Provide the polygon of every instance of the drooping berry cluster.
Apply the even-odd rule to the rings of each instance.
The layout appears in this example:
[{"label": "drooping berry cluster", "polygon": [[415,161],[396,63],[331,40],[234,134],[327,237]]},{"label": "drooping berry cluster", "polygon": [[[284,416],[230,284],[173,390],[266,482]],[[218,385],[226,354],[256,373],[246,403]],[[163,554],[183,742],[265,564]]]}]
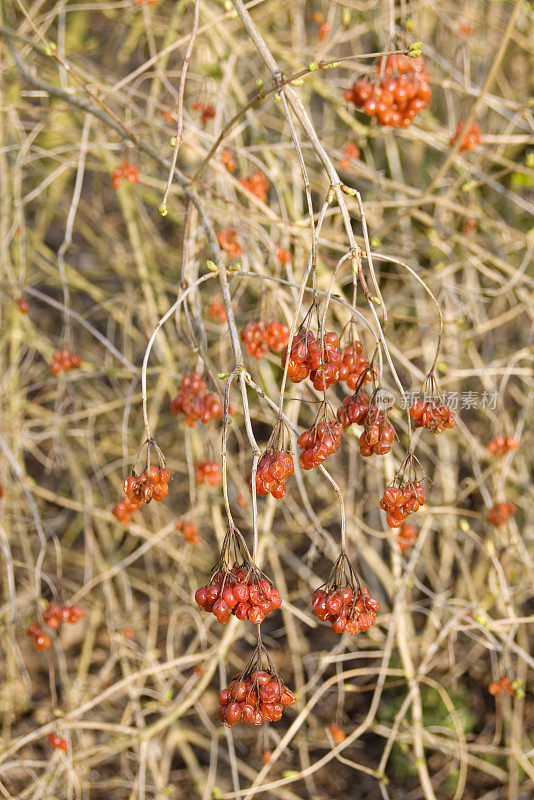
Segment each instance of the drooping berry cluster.
[{"label": "drooping berry cluster", "polygon": [[238,233],[234,230],[226,229],[217,233],[216,237],[219,245],[227,254],[230,259],[236,258],[243,253],[243,248],[238,239]]},{"label": "drooping berry cluster", "polygon": [[330,622],[332,629],[337,633],[341,633],[346,630],[349,634],[355,634],[359,632],[368,630],[376,621],[376,612],[380,605],[378,601],[370,597],[366,588],[358,587],[355,591],[348,585],[340,587],[334,587],[326,590],[321,588],[317,589],[313,596],[313,611],[320,620]]},{"label": "drooping berry cluster", "polygon": [[228,687],[219,692],[219,700],[218,719],[230,727],[238,722],[250,723],[257,727],[261,726],[265,720],[276,722],[281,719],[284,707],[294,704],[295,697],[292,691],[272,672],[265,670],[256,670],[249,673],[239,673],[234,676]]},{"label": "drooping berry cluster", "polygon": [[[476,147],[482,144],[482,139],[481,130],[477,123],[473,123],[469,128],[468,132],[459,149],[460,152],[465,151],[472,151],[476,149]],[[450,145],[453,146],[461,136],[464,128],[464,122],[459,122],[455,133],[450,140]]]},{"label": "drooping berry cluster", "polygon": [[276,354],[280,353],[287,345],[289,334],[289,328],[285,325],[281,323],[273,321],[266,323],[259,321],[250,321],[240,333],[240,338],[243,342],[248,354],[254,356],[257,360],[261,360],[269,350]]},{"label": "drooping berry cluster", "polygon": [[158,502],[162,501],[168,492],[168,483],[171,477],[170,470],[166,467],[159,468],[154,465],[148,466],[138,477],[134,472],[124,480],[123,490],[128,500],[139,505],[143,502],[148,503],[152,500]]},{"label": "drooping berry cluster", "polygon": [[144,504],[144,500],[138,503],[130,501],[128,498],[124,498],[115,505],[112,510],[113,515],[117,518],[117,520],[123,524],[128,524],[131,520],[131,516]]},{"label": "drooping berry cluster", "polygon": [[223,303],[215,301],[210,304],[208,310],[208,314],[209,318],[217,321],[224,324],[227,320],[226,310]]},{"label": "drooping berry cluster", "polygon": [[367,415],[369,408],[369,397],[363,391],[359,391],[353,395],[345,397],[342,404],[338,409],[336,415],[338,420],[344,429],[348,428],[353,424],[363,424]]},{"label": "drooping berry cluster", "polygon": [[499,696],[506,692],[511,696],[515,695],[514,687],[511,680],[510,680],[509,676],[505,675],[498,680],[491,683],[488,688],[489,693],[494,696]]},{"label": "drooping berry cluster", "polygon": [[72,353],[67,349],[61,349],[56,351],[53,355],[50,367],[51,372],[55,375],[59,374],[62,371],[66,371],[80,367],[82,361],[80,356]]},{"label": "drooping berry cluster", "polygon": [[190,427],[194,427],[197,422],[207,424],[210,420],[223,417],[223,406],[220,400],[211,393],[207,393],[207,385],[200,373],[195,372],[182,377],[176,396],[170,404],[170,412],[176,416],[183,413],[186,423]]},{"label": "drooping berry cluster", "polygon": [[309,429],[301,434],[297,440],[297,444],[303,451],[299,457],[299,463],[303,469],[309,470],[322,464],[328,456],[336,452],[341,443],[341,426],[336,422],[324,421],[317,423]]},{"label": "drooping berry cluster", "polygon": [[404,552],[412,546],[417,539],[417,530],[415,526],[407,523],[402,525],[397,535],[397,543],[400,550]]},{"label": "drooping berry cluster", "polygon": [[503,525],[507,520],[517,512],[517,508],[514,503],[507,501],[502,502],[496,502],[490,509],[487,516],[488,523],[494,526],[499,527]]},{"label": "drooping berry cluster", "polygon": [[270,184],[263,173],[259,172],[254,174],[247,178],[240,178],[239,180],[240,184],[255,196],[262,202],[265,203],[267,198],[267,194]]},{"label": "drooping berry cluster", "polygon": [[395,437],[395,431],[388,419],[388,408],[380,408],[376,401],[376,392],[374,398],[370,402],[369,408],[364,420],[364,430],[361,435],[359,440],[360,450],[360,454],[365,457],[369,457],[374,454],[379,455],[383,455],[390,452],[392,443]]},{"label": "drooping berry cluster", "polygon": [[123,179],[124,179],[133,184],[138,184],[138,170],[136,166],[131,164],[127,161],[123,161],[120,167],[115,168],[112,173],[112,184],[114,189],[116,190],[121,186]]},{"label": "drooping berry cluster", "polygon": [[49,744],[54,748],[62,750],[67,752],[68,746],[68,742],[56,733],[50,733],[48,737]]},{"label": "drooping berry cluster", "polygon": [[215,117],[215,109],[213,105],[204,103],[205,102],[197,101],[192,104],[192,111],[199,111],[201,115],[200,117],[202,126],[205,126],[208,120]]},{"label": "drooping berry cluster", "polygon": [[[287,370],[288,377],[293,383],[298,383],[304,380],[309,376],[314,386],[318,390],[327,388],[339,379],[339,370],[342,360],[342,355],[339,349],[339,338],[335,332],[325,332],[323,339],[323,344],[308,330],[301,328],[294,337],[291,348]],[[285,367],[288,356],[288,347],[286,346],[283,351],[281,361],[282,366]]]},{"label": "drooping berry cluster", "polygon": [[211,461],[203,461],[201,462],[196,462],[195,469],[196,481],[197,485],[203,485],[206,479],[211,486],[215,487],[222,479],[219,462]]},{"label": "drooping berry cluster", "polygon": [[410,415],[414,421],[414,425],[417,429],[422,427],[437,435],[447,429],[453,428],[455,423],[455,415],[447,405],[438,405],[434,400],[426,401],[418,399],[411,404],[409,411]]},{"label": "drooping berry cluster", "polygon": [[503,435],[498,435],[489,442],[487,446],[488,451],[493,455],[499,457],[503,456],[508,452],[512,450],[516,450],[520,447],[518,441],[512,437],[506,437]]},{"label": "drooping berry cluster", "polygon": [[[362,386],[372,380],[373,374],[370,363],[362,353],[361,343],[357,340],[346,346],[342,352],[342,361],[339,371],[339,381],[346,381],[349,389],[353,392],[358,385]],[[375,372],[375,378],[377,373]]]},{"label": "drooping berry cluster", "polygon": [[382,509],[387,512],[386,522],[391,528],[401,527],[407,516],[416,511],[425,503],[425,490],[421,483],[417,481],[411,481],[398,485],[392,484],[385,489],[379,504]]},{"label": "drooping berry cluster", "polygon": [[200,544],[199,533],[199,529],[197,524],[191,521],[190,521],[180,519],[175,522],[175,529],[182,531],[186,540],[197,546]]},{"label": "drooping berry cluster", "polygon": [[78,605],[70,606],[61,605],[51,601],[43,613],[43,618],[46,623],[51,629],[55,630],[60,623],[66,623],[75,624],[84,617],[85,613],[83,609]]},{"label": "drooping berry cluster", "polygon": [[[262,456],[257,465],[256,480],[256,493],[261,496],[266,496],[270,493],[274,498],[279,499],[283,497],[286,493],[286,484],[287,478],[294,474],[294,466],[293,459],[290,453],[286,451],[272,451],[268,450]],[[249,491],[252,492],[252,477],[249,486]]]},{"label": "drooping berry cluster", "polygon": [[428,81],[429,77],[422,58],[414,58],[400,54],[378,59],[376,66],[376,75],[372,78],[358,80],[351,89],[344,90],[344,99],[360,108],[369,116],[376,116],[379,124],[383,126],[408,128],[419,112],[430,104],[432,91]]},{"label": "drooping berry cluster", "polygon": [[248,568],[242,564],[235,564],[230,570],[224,569],[217,571],[208,585],[200,588],[195,592],[195,600],[205,611],[213,613],[221,624],[226,624],[232,615],[242,620],[248,619],[258,626],[271,612],[279,608],[282,602],[280,594],[254,569]]}]

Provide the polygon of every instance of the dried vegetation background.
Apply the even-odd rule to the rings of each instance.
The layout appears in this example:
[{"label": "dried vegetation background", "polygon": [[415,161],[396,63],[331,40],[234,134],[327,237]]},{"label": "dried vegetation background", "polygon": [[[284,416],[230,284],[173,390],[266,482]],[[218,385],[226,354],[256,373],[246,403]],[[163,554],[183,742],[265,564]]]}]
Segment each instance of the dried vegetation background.
[{"label": "dried vegetation background", "polygon": [[[192,603],[193,591],[207,581],[226,529],[222,492],[194,485],[194,461],[220,459],[221,422],[189,429],[168,411],[180,377],[200,366],[220,393],[236,362],[227,326],[208,317],[209,304],[223,299],[214,261],[213,231],[235,230],[243,251],[226,274],[238,329],[259,318],[292,322],[312,243],[301,163],[270,72],[241,18],[221,2],[5,2],[1,26],[0,223],[1,294],[0,359],[1,604],[0,609],[0,794],[6,798],[156,799],[215,798],[528,800],[534,790],[532,671],[533,584],[532,468],[534,137],[530,90],[533,34],[531,2],[447,1],[249,2],[251,18],[284,74],[306,73],[293,90],[309,113],[316,136],[344,183],[361,193],[383,305],[369,304],[359,289],[360,333],[367,353],[372,355],[376,320],[387,307],[386,344],[405,391],[417,391],[434,358],[437,325],[433,302],[409,272],[380,253],[409,265],[437,297],[446,325],[436,371],[443,391],[460,394],[457,427],[436,437],[415,435],[416,452],[426,474],[427,503],[413,519],[419,530],[416,545],[402,553],[376,504],[407,450],[407,417],[384,350],[382,384],[397,397],[391,418],[398,435],[391,455],[363,460],[351,432],[327,465],[345,500],[348,554],[364,583],[381,604],[376,625],[364,635],[340,637],[312,614],[310,595],[326,578],[340,540],[340,507],[336,493],[318,469],[289,480],[287,498],[259,500],[258,559],[283,596],[285,604],[262,625],[263,639],[280,673],[299,699],[278,724],[226,729],[216,720],[217,692],[247,660],[256,640],[254,625],[233,620],[224,628]],[[342,92],[374,65],[362,56],[392,48],[392,17],[401,41],[420,40],[433,91],[432,103],[407,131],[379,127],[344,101]],[[282,372],[278,355],[258,361],[243,353],[246,372],[233,378],[228,446],[228,494],[236,523],[250,543],[252,507],[248,487],[252,458],[243,405],[246,396],[255,439],[263,450],[275,420]],[[169,496],[121,525],[111,512],[144,437],[140,365],[155,324],[198,277],[207,276],[159,331],[147,366],[147,399],[151,429],[173,473]],[[337,199],[326,207],[317,245],[316,289],[327,292],[337,262],[350,248]],[[83,606],[84,620],[51,633],[52,647],[38,652],[25,632],[51,600]],[[312,141],[291,111],[317,220],[332,183]],[[354,276],[348,259],[338,268],[326,328],[340,331],[350,318]],[[301,431],[313,423],[317,392],[290,383],[284,410]],[[460,152],[449,144],[460,120],[479,123],[483,142],[474,152]],[[515,502],[518,512],[501,529],[487,525],[486,514],[495,499]],[[53,376],[51,355],[62,346],[82,356],[82,368]],[[520,450],[498,460],[487,453],[487,442],[498,433],[517,437]],[[365,251],[358,198],[343,194],[356,240]],[[137,167],[139,180],[113,189],[111,174],[124,160]],[[506,674],[517,684],[515,696],[491,697],[487,685]],[[264,202],[238,180],[261,172],[270,185]],[[177,174],[160,215],[175,136],[178,140]],[[199,525],[200,544],[188,542],[174,524],[180,518]],[[306,69],[307,64],[347,57],[333,69]],[[65,753],[49,746],[52,731],[68,741]],[[265,94],[225,128],[258,93],[258,79]],[[203,161],[223,130],[225,139],[207,163]],[[195,205],[182,188],[194,175]],[[231,173],[220,159],[226,149],[236,164]],[[336,408],[344,393],[335,387],[328,395]],[[290,251],[290,264],[279,263],[278,247]],[[346,158],[349,143],[359,148],[359,158]],[[312,301],[307,291],[298,321]]]}]

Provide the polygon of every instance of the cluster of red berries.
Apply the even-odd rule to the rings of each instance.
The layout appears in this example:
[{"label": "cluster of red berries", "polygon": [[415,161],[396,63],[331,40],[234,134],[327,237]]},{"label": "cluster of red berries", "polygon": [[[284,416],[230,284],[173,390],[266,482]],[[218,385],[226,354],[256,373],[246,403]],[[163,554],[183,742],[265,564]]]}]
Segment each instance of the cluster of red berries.
[{"label": "cluster of red berries", "polygon": [[[261,496],[266,496],[270,493],[276,499],[282,498],[286,493],[286,484],[287,478],[294,474],[294,466],[293,459],[290,453],[286,451],[265,452],[258,462],[256,476],[256,493]],[[252,477],[249,486],[249,491],[252,492]]]},{"label": "cluster of red berries", "polygon": [[208,314],[209,318],[217,321],[224,324],[227,320],[226,310],[223,303],[215,301],[210,304],[208,310]]},{"label": "cluster of red berries", "polygon": [[132,184],[138,184],[138,170],[136,166],[131,164],[127,161],[123,161],[120,167],[115,168],[112,173],[112,186],[116,191],[121,185],[124,178]]},{"label": "cluster of red berries", "polygon": [[493,505],[489,511],[487,517],[488,523],[494,526],[499,527],[503,525],[507,520],[517,512],[517,508],[514,503],[506,501],[504,502],[498,502]]},{"label": "cluster of red berries", "polygon": [[61,737],[56,733],[51,733],[48,737],[49,744],[54,748],[62,750],[67,752],[68,746],[67,741]]},{"label": "cluster of red berries", "polygon": [[219,700],[218,719],[229,727],[238,722],[250,723],[257,727],[261,726],[264,721],[279,721],[283,713],[283,708],[294,704],[295,696],[291,690],[273,674],[265,670],[258,670],[248,674],[240,673],[234,676],[228,687],[219,692]]},{"label": "cluster of red berries", "polygon": [[369,408],[369,398],[363,391],[358,391],[356,394],[345,397],[342,404],[338,409],[336,415],[338,420],[344,429],[348,428],[353,424],[363,424],[367,415]]},{"label": "cluster of red berries", "polygon": [[125,498],[120,501],[113,507],[112,512],[119,522],[126,525],[131,521],[132,514],[138,510],[144,504],[144,500],[138,503],[130,501],[128,498]]},{"label": "cluster of red berries", "polygon": [[[465,151],[472,151],[476,149],[476,147],[482,144],[482,139],[480,127],[474,122],[469,128],[468,132],[459,149],[460,152]],[[458,140],[462,134],[464,126],[463,122],[459,122],[455,134],[450,140],[450,145],[453,146]]]},{"label": "cluster of red berries", "polygon": [[269,350],[276,354],[280,353],[287,345],[289,337],[289,328],[285,325],[281,323],[273,321],[266,323],[259,321],[250,321],[240,333],[240,337],[244,344],[248,354],[254,356],[257,360],[261,360]]},{"label": "cluster of red berries", "polygon": [[397,535],[397,543],[401,552],[404,552],[414,544],[417,538],[417,529],[412,524],[403,524]]},{"label": "cluster of red berries", "polygon": [[200,373],[196,372],[189,375],[183,375],[176,396],[170,404],[170,411],[174,415],[184,414],[186,423],[189,427],[193,427],[199,421],[205,425],[212,419],[223,417],[223,404],[212,394],[207,392],[207,385]]},{"label": "cluster of red berries", "polygon": [[378,601],[370,597],[366,588],[360,586],[356,592],[348,585],[327,590],[320,588],[316,590],[313,596],[313,611],[320,620],[330,622],[332,629],[337,633],[343,633],[345,630],[352,635],[369,629],[376,621],[376,613],[380,605]]},{"label": "cluster of red berries", "polygon": [[175,524],[175,529],[182,531],[186,540],[197,546],[200,544],[199,533],[199,529],[197,524],[193,522],[185,520],[179,519]]},{"label": "cluster of red berries", "polygon": [[209,585],[199,588],[195,593],[195,600],[205,611],[213,613],[221,624],[226,624],[232,615],[241,620],[248,619],[258,626],[273,611],[279,608],[282,602],[280,594],[264,579],[260,579],[251,571],[240,565],[235,565],[229,570],[219,570],[214,576]]},{"label": "cluster of red berries", "polygon": [[[301,329],[296,335],[293,340],[289,359],[287,375],[292,382],[298,383],[310,376],[316,389],[325,389],[339,379],[339,368],[343,357],[339,349],[339,337],[333,332],[327,332],[324,336],[324,359],[322,343],[308,330]],[[288,355],[288,347],[283,350],[281,362],[285,368]]]},{"label": "cluster of red berries", "polygon": [[192,104],[192,111],[201,111],[201,123],[204,127],[208,120],[215,117],[215,109],[213,105],[204,103],[204,102],[197,101]]},{"label": "cluster of red berries", "polygon": [[[349,389],[354,390],[359,382],[365,383],[371,380],[370,364],[362,353],[360,341],[347,345],[344,349],[340,349],[339,338],[335,332],[326,332],[323,339],[324,347],[324,357],[321,342],[311,332],[301,329],[295,336],[292,344],[287,373],[290,380],[295,383],[301,382],[309,376],[315,389],[324,391],[337,381],[346,381]],[[286,347],[282,354],[282,366],[285,367],[288,353]],[[367,372],[365,378],[361,377]]]},{"label": "cluster of red berries", "polygon": [[195,469],[196,481],[197,485],[203,485],[205,480],[213,487],[217,486],[222,479],[219,462],[211,461],[205,461],[201,462],[196,462]]},{"label": "cluster of red berries", "polygon": [[508,452],[512,450],[517,450],[519,447],[519,443],[512,437],[507,437],[500,435],[495,437],[488,443],[487,448],[492,455],[499,456],[503,456]]},{"label": "cluster of red berries", "polygon": [[393,427],[389,421],[387,416],[388,412],[387,409],[380,409],[377,405],[371,404],[365,417],[364,424],[364,430],[361,435],[359,443],[360,447],[360,454],[365,457],[369,457],[374,454],[379,455],[383,455],[389,453],[391,449],[391,445],[395,437],[395,432]]},{"label": "cluster of red berries", "polygon": [[20,312],[24,314],[28,313],[29,309],[29,305],[27,300],[23,297],[19,297],[16,302],[17,302],[17,306]]},{"label": "cluster of red berries", "polygon": [[322,421],[301,434],[297,441],[298,446],[303,450],[299,457],[299,463],[303,469],[309,470],[322,464],[328,456],[336,452],[341,443],[341,426],[336,422]]},{"label": "cluster of red berries", "polygon": [[168,483],[171,477],[171,471],[166,467],[158,468],[156,465],[152,465],[148,467],[138,476],[134,473],[126,478],[123,485],[123,490],[126,496],[129,501],[138,505],[142,503],[148,503],[152,500],[158,502],[162,501],[168,492]]},{"label": "cluster of red berries", "polygon": [[374,80],[364,79],[358,80],[351,89],[344,90],[344,99],[362,110],[369,116],[375,116],[381,126],[408,128],[419,112],[430,104],[432,92],[422,57],[414,58],[400,54],[387,56],[384,63],[381,57],[376,63],[377,74]]},{"label": "cluster of red berries", "polygon": [[509,677],[505,675],[498,680],[491,683],[488,688],[489,693],[494,696],[499,696],[505,692],[506,692],[512,697],[515,693],[513,685]]},{"label": "cluster of red berries", "polygon": [[224,165],[231,174],[235,169],[236,163],[229,150],[226,150],[221,153],[220,162]]},{"label": "cluster of red berries", "polygon": [[50,367],[51,372],[55,375],[57,375],[62,371],[67,371],[75,368],[79,368],[81,364],[81,358],[79,355],[70,353],[69,349],[61,349],[56,351],[53,355]]},{"label": "cluster of red berries", "polygon": [[439,406],[433,401],[425,401],[417,399],[413,402],[409,410],[410,415],[414,421],[415,428],[424,428],[433,433],[438,434],[447,429],[453,428],[455,423],[455,415],[448,406],[444,405]]},{"label": "cluster of red berries", "polygon": [[259,172],[254,174],[247,178],[240,178],[239,180],[240,184],[255,196],[262,202],[265,203],[267,198],[267,194],[270,184],[263,173]]},{"label": "cluster of red berries", "polygon": [[83,609],[79,605],[69,606],[62,605],[50,601],[43,613],[43,618],[46,623],[51,629],[55,630],[60,623],[65,623],[76,624],[79,620],[83,618],[85,614]]},{"label": "cluster of red berries", "polygon": [[412,481],[400,486],[393,485],[387,486],[385,490],[379,504],[382,509],[387,512],[387,523],[391,528],[401,527],[404,521],[409,514],[418,510],[420,506],[425,503],[425,493],[423,485],[417,481]]},{"label": "cluster of red berries", "polygon": [[236,258],[243,253],[243,248],[238,239],[238,233],[234,230],[225,229],[217,233],[216,237],[219,245],[227,254],[230,259]]}]

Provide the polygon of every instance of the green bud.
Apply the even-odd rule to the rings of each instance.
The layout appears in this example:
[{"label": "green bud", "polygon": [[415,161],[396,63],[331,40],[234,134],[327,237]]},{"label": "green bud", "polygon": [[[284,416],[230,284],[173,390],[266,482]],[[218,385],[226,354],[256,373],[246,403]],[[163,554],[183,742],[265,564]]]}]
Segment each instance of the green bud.
[{"label": "green bud", "polygon": [[162,203],[158,208],[158,210],[162,217],[164,217],[168,215],[168,209],[167,205]]}]

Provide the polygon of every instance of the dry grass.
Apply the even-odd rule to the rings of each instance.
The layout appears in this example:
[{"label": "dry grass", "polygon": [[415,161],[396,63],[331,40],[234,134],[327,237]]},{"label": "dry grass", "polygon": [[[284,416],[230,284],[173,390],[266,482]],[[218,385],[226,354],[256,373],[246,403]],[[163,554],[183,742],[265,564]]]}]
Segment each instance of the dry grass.
[{"label": "dry grass", "polygon": [[[302,84],[275,95],[269,70],[239,18],[215,0],[135,5],[132,1],[75,3],[12,0],[4,9],[0,40],[3,68],[0,131],[1,385],[0,448],[2,583],[0,793],[4,798],[137,798],[302,798],[527,800],[534,785],[532,678],[533,655],[532,391],[534,136],[528,95],[533,36],[530,2],[356,2],[254,2],[251,16],[284,74],[303,72]],[[327,477],[316,469],[291,479],[285,500],[258,500],[257,558],[285,598],[282,608],[262,625],[263,639],[280,673],[299,699],[278,724],[227,729],[216,721],[217,691],[247,660],[256,642],[254,627],[234,620],[224,628],[191,603],[195,588],[205,583],[227,527],[222,491],[195,487],[193,462],[221,458],[221,424],[187,428],[167,411],[181,375],[198,367],[210,373],[219,393],[228,385],[236,412],[228,430],[228,494],[231,513],[252,548],[252,507],[248,487],[255,439],[263,450],[275,420],[283,371],[276,355],[257,362],[244,353],[245,372],[238,371],[227,326],[208,319],[208,303],[232,298],[237,330],[260,316],[292,323],[312,244],[299,150],[307,172],[315,224],[324,215],[317,241],[316,283],[322,299],[354,233],[372,295],[371,252],[383,303],[368,303],[359,285],[356,300],[362,341],[372,355],[378,321],[387,307],[382,382],[397,398],[391,417],[398,435],[391,455],[363,460],[355,431],[326,465],[345,499],[347,550],[366,587],[382,602],[376,625],[363,635],[339,637],[312,615],[311,594],[326,577],[340,545],[340,501]],[[427,503],[413,518],[419,530],[416,546],[402,554],[376,503],[407,451],[409,430],[391,363],[404,390],[417,391],[434,358],[437,326],[435,306],[416,278],[396,261],[409,265],[438,299],[446,324],[437,370],[442,390],[461,393],[457,427],[437,437],[415,432],[416,453],[427,475]],[[359,55],[388,49],[392,7],[401,34],[408,18],[416,23],[407,40],[421,39],[434,93],[432,104],[407,131],[380,128],[347,106],[341,93],[374,62]],[[141,363],[154,326],[184,291],[188,293],[158,334],[147,367],[147,401],[151,430],[175,475],[167,500],[141,509],[125,527],[110,513],[144,436]],[[52,599],[84,606],[85,620],[52,634],[53,647],[37,653],[25,631]],[[325,321],[338,331],[351,319],[354,280],[350,257],[339,266]],[[307,384],[288,385],[283,409],[300,431],[312,424],[318,395]],[[347,143],[356,143],[362,156],[340,171],[342,181],[361,192],[371,241],[365,246],[358,198],[346,193],[323,205]],[[236,229],[244,249],[236,272],[210,271],[208,261],[222,265],[212,231]],[[471,154],[449,145],[458,121],[475,119],[482,129],[483,144]],[[63,345],[83,356],[82,368],[53,377],[49,366],[53,352]],[[517,504],[518,512],[503,528],[490,527],[485,519],[492,502],[506,498]],[[485,445],[499,432],[517,436],[521,448],[500,460],[489,455]],[[262,171],[271,185],[266,203],[246,193],[238,179]],[[112,190],[111,173],[124,159],[138,166],[139,182]],[[514,697],[491,698],[487,685],[504,674],[521,683]],[[158,215],[169,173],[172,135],[178,138],[177,173],[167,199],[168,215]],[[266,93],[238,117],[209,163],[202,162],[227,124],[256,95],[259,78]],[[197,521],[202,542],[196,547],[174,528],[178,517]],[[313,127],[304,132],[302,111],[288,112],[292,92],[310,113]],[[66,753],[51,749],[46,737],[55,730],[69,742]],[[331,30],[322,42],[311,12],[321,10]],[[351,57],[333,69],[306,70],[307,63]],[[202,125],[198,102],[214,106],[214,117]],[[231,175],[219,159],[226,148],[237,164]],[[277,247],[291,249],[291,265],[278,263]],[[347,738],[335,744],[330,724],[339,724]],[[337,408],[344,392],[334,387],[328,397]],[[15,301],[24,295],[30,313],[21,314]],[[469,392],[476,393],[478,407],[465,407]],[[308,290],[297,323],[312,301]]]}]

